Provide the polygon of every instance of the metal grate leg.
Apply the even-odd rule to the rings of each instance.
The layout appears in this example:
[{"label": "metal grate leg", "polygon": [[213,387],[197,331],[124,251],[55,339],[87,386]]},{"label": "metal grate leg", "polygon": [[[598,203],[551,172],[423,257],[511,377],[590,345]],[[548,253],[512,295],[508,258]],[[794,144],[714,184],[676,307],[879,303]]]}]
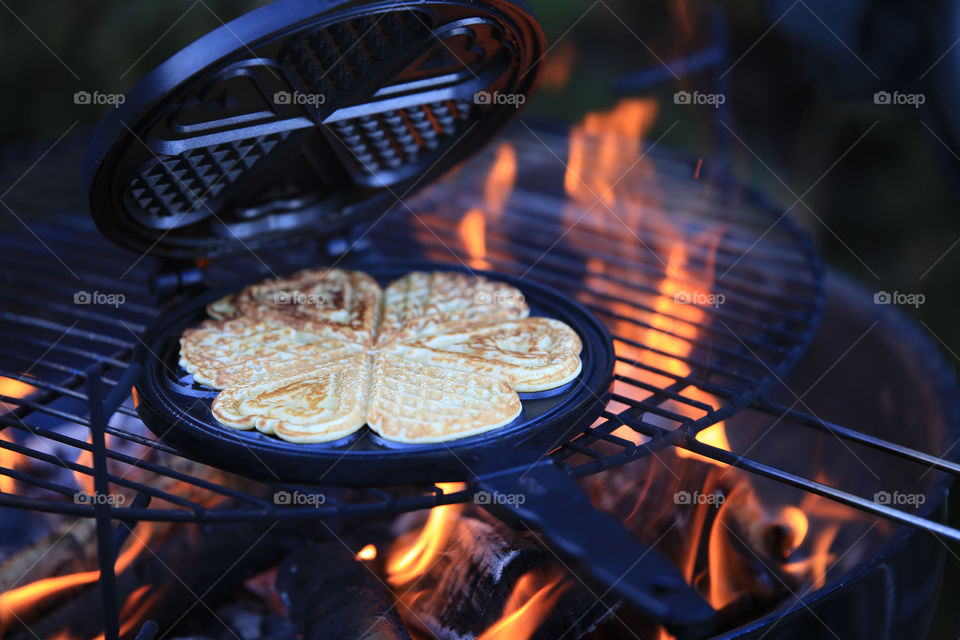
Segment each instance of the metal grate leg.
[{"label": "metal grate leg", "polygon": [[93,456],[94,482],[95,493],[93,497],[97,539],[97,553],[100,572],[100,580],[104,640],[119,640],[119,613],[114,565],[116,556],[111,523],[111,505],[108,499],[109,489],[105,443],[106,431],[106,414],[100,379],[102,370],[100,364],[94,364],[86,369]]}]

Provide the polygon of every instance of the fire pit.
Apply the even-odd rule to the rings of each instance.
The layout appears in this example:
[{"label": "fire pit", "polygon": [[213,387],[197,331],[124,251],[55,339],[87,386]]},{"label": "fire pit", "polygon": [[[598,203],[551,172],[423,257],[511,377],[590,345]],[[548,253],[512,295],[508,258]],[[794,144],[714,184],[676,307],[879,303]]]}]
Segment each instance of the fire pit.
[{"label": "fire pit", "polygon": [[[97,228],[74,212],[38,229],[39,247],[4,237],[5,296],[17,302],[0,313],[5,363],[0,380],[0,502],[14,523],[2,538],[0,623],[9,637],[221,637],[224,626],[237,637],[527,638],[686,637],[901,637],[928,624],[946,549],[929,538],[960,540],[960,531],[943,524],[945,490],[958,470],[950,449],[960,434],[956,380],[938,352],[909,321],[839,275],[826,277],[813,243],[788,214],[722,171],[644,142],[659,107],[652,100],[628,99],[562,133],[518,123],[485,152],[478,149],[504,127],[533,85],[543,46],[536,23],[520,2],[414,3],[402,10],[373,3],[347,15],[285,0],[209,35],[146,78],[107,119],[88,149],[85,179]],[[223,288],[308,266],[361,264],[392,278],[426,262],[468,272],[480,269],[512,282],[539,308],[563,314],[585,343],[584,374],[564,397],[527,398],[530,417],[505,438],[466,438],[428,451],[384,447],[368,438],[281,453],[253,438],[219,450],[217,427],[203,421],[204,392],[176,362],[176,337]],[[249,110],[266,94],[288,91],[322,100],[283,99],[268,110]],[[44,246],[75,265],[78,283],[48,260]],[[441,181],[423,184],[469,155],[476,156]],[[213,430],[203,440],[188,435],[191,421]]]}]

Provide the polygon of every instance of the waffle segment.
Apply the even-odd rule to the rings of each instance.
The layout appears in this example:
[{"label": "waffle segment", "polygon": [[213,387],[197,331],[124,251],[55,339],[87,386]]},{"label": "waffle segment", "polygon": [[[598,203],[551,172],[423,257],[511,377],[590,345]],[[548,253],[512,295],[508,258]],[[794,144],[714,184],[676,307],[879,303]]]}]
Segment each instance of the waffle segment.
[{"label": "waffle segment", "polygon": [[379,339],[380,344],[390,341],[431,335],[441,332],[445,326],[452,323],[505,320],[529,316],[529,309],[520,290],[505,284],[494,282],[482,277],[455,272],[412,272],[390,284],[385,290],[383,296],[383,315]]},{"label": "waffle segment", "polygon": [[442,442],[490,431],[510,423],[519,416],[522,406],[518,396],[505,382],[477,374],[458,372],[413,362],[382,352],[376,357],[367,420],[369,427],[388,440],[406,443]]},{"label": "waffle segment", "polygon": [[505,381],[517,392],[534,392],[558,387],[575,379],[581,371],[580,353],[582,346],[578,335],[566,325],[556,320],[535,317],[510,321],[448,326],[443,333],[429,337],[409,339],[392,344],[389,351],[397,356],[424,364],[464,372],[470,372]]},{"label": "waffle segment", "polygon": [[307,269],[299,272],[288,278],[274,279],[248,286],[238,294],[235,303],[237,313],[252,317],[280,322],[302,332],[369,345],[373,340],[377,322],[377,313],[381,290],[373,278],[362,272],[337,269]]},{"label": "waffle segment", "polygon": [[353,433],[366,422],[370,374],[369,356],[357,354],[346,358],[326,363],[306,372],[267,381],[232,387],[221,392],[215,399],[212,406],[213,415],[223,424],[240,429],[257,429],[263,433],[275,435],[290,442],[301,443],[323,442],[338,439]]}]

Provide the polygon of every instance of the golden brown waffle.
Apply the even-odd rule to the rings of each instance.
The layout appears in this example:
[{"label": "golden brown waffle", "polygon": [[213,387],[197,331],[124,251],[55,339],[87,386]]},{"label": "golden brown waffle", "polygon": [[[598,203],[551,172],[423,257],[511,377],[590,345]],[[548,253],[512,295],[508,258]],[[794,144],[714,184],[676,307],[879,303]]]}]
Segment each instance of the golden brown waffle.
[{"label": "golden brown waffle", "polygon": [[368,274],[336,269],[302,271],[290,278],[261,282],[209,305],[208,312],[217,317],[183,333],[180,364],[199,382],[222,390],[213,402],[213,414],[220,423],[239,429],[256,429],[292,442],[324,442],[347,436],[366,424],[386,439],[410,443],[447,441],[499,428],[515,420],[523,409],[517,392],[538,391],[558,387],[579,376],[581,341],[572,328],[554,319],[525,317],[530,313],[519,291],[507,285],[456,272],[411,273],[382,290]]}]

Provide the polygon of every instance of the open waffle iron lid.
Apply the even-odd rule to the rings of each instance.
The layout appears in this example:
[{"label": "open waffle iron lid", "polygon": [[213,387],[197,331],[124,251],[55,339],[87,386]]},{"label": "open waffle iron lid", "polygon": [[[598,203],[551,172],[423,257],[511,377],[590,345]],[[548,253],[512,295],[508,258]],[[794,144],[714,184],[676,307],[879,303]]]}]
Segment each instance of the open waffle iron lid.
[{"label": "open waffle iron lid", "polygon": [[524,0],[279,0],[244,15],[196,40],[143,78],[108,115],[91,138],[83,165],[83,178],[93,217],[100,231],[117,244],[138,252],[174,259],[206,258],[276,243],[293,236],[335,234],[386,211],[399,200],[473,154],[505,127],[534,89],[545,48],[543,32]]}]

